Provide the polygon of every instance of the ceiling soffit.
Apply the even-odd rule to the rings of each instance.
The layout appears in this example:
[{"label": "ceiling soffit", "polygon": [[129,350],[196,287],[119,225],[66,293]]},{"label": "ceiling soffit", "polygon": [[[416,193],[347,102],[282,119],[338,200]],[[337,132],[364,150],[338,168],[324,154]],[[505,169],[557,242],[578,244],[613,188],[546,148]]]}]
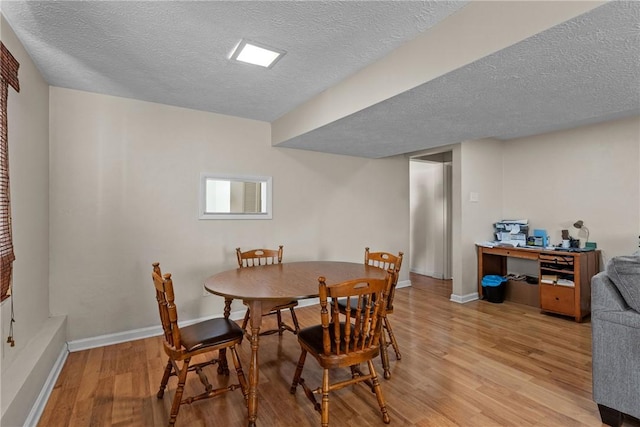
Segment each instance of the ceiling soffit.
[{"label": "ceiling soffit", "polygon": [[408,153],[472,139],[492,138],[510,139],[640,114],[640,39],[639,34],[640,2],[612,2],[586,13],[426,83],[357,112],[284,142],[277,146],[376,158]]}]

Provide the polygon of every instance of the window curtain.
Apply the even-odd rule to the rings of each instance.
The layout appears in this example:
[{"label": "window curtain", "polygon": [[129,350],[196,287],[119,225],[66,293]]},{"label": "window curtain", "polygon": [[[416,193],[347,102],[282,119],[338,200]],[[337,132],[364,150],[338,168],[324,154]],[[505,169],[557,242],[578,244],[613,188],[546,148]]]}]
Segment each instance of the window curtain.
[{"label": "window curtain", "polygon": [[0,300],[4,300],[10,296],[12,275],[12,264],[15,258],[12,240],[11,213],[10,200],[9,171],[8,138],[7,104],[9,85],[19,93],[18,69],[19,64],[0,40],[0,108],[0,209],[0,254],[1,288]]}]

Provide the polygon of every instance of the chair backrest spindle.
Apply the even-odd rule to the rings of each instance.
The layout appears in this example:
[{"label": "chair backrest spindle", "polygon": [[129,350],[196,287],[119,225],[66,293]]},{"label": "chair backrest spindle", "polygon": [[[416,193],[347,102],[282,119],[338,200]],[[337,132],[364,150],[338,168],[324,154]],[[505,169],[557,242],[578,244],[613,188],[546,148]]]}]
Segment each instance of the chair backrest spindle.
[{"label": "chair backrest spindle", "polygon": [[236,248],[237,261],[240,268],[282,263],[283,251],[283,247],[281,244],[278,249],[255,249],[243,252],[242,252],[240,248]]},{"label": "chair backrest spindle", "polygon": [[387,293],[387,301],[386,312],[393,312],[393,303],[395,292],[403,258],[403,252],[399,252],[397,256],[387,252],[370,252],[370,247],[365,247],[365,264],[378,268],[386,270],[392,270],[394,275],[390,288]]},{"label": "chair backrest spindle", "polygon": [[[382,279],[367,278],[357,279],[327,286],[325,277],[319,277],[319,293],[321,309],[321,318],[323,333],[323,349],[325,354],[346,355],[350,353],[365,351],[379,346],[382,323],[381,319],[385,316],[385,304],[381,304],[380,301],[385,301],[385,294],[390,287],[394,276],[393,270],[389,269],[386,278]],[[342,299],[346,298],[346,312],[341,314],[337,303],[339,298]],[[327,308],[331,303],[331,314]],[[352,299],[358,303],[352,304]]]}]

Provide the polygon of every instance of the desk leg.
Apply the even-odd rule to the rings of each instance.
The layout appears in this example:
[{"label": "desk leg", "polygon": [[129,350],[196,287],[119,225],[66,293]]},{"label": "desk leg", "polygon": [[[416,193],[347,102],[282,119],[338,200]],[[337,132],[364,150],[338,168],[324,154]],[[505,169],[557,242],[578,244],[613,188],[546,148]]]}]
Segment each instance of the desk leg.
[{"label": "desk leg", "polygon": [[256,423],[258,402],[257,395],[257,388],[259,381],[259,364],[258,360],[259,334],[262,318],[262,302],[253,300],[248,303],[251,314],[250,320],[251,334],[250,338],[251,346],[251,357],[249,375],[248,410],[249,418],[248,427],[255,427]]}]

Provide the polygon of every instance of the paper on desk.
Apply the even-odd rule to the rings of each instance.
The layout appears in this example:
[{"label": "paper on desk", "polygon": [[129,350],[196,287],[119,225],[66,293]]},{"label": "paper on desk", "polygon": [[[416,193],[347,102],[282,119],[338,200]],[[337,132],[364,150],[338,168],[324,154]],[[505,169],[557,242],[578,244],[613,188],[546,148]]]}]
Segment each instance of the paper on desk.
[{"label": "paper on desk", "polygon": [[528,220],[526,219],[523,219],[519,220],[505,220],[499,221],[506,224],[517,224],[526,225],[528,224]]},{"label": "paper on desk", "polygon": [[520,225],[518,224],[514,224],[511,229],[510,232],[510,234],[514,235],[515,234],[519,234],[520,232]]},{"label": "paper on desk", "polygon": [[513,247],[524,246],[524,241],[514,240],[504,240],[497,243],[496,246],[501,247]]},{"label": "paper on desk", "polygon": [[573,281],[566,279],[558,279],[556,283],[558,285],[570,287],[574,287],[575,286]]}]

